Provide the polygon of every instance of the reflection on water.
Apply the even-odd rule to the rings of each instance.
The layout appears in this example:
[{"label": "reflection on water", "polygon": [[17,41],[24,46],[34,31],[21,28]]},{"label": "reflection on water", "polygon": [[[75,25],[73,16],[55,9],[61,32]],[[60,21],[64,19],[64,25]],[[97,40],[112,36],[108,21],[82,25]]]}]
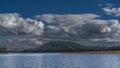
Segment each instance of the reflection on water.
[{"label": "reflection on water", "polygon": [[51,53],[44,53],[46,54],[42,53],[44,54],[0,54],[0,68],[120,68],[120,55],[118,54],[70,54],[54,53],[55,54]]}]

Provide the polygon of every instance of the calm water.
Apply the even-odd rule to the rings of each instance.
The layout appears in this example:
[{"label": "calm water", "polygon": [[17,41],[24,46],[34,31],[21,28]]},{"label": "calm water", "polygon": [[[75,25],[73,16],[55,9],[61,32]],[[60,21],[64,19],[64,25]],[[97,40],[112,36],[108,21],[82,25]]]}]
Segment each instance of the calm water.
[{"label": "calm water", "polygon": [[14,54],[0,54],[0,68],[120,68],[120,55],[118,54],[70,54],[54,53],[55,54],[51,53],[47,54],[49,53],[28,54],[21,54],[23,53],[18,54],[12,53]]}]

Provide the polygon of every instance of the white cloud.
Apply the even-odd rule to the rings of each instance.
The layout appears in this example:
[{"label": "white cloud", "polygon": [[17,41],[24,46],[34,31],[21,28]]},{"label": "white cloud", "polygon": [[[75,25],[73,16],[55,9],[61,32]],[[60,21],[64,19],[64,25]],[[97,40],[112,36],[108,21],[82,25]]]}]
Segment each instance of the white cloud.
[{"label": "white cloud", "polygon": [[[7,13],[5,14],[0,14],[0,36],[3,35],[8,35],[8,36],[12,34],[16,34],[17,36],[12,35],[12,36],[17,37],[18,41],[20,40],[19,38],[28,40],[29,39],[36,39],[35,42],[32,42],[29,44],[33,43],[38,44],[42,44],[42,42],[50,41],[55,40],[71,40],[76,42],[76,41],[82,44],[82,43],[88,45],[90,42],[91,46],[93,42],[95,45],[101,45],[102,43],[105,44],[105,43],[110,45],[108,41],[113,42],[117,41],[117,44],[119,44],[118,42],[120,38],[120,33],[119,35],[120,29],[120,25],[118,20],[102,20],[98,18],[101,16],[94,14],[66,14],[62,15],[54,14],[46,14],[34,16],[38,19],[39,20],[34,19],[26,18],[27,19],[21,18],[19,14],[13,13]],[[27,45],[23,43],[29,43],[23,40],[22,41],[24,42],[21,42],[25,45]],[[51,25],[47,25],[42,22],[44,22],[48,24],[53,24]],[[18,45],[16,44],[20,42],[16,42],[14,45]],[[57,25],[52,25],[54,24],[59,24]],[[20,36],[22,35],[20,34],[26,34],[24,35]],[[106,37],[107,39],[107,40],[105,39]],[[40,40],[44,39],[43,40],[43,41]],[[99,44],[95,44],[97,43],[99,43]],[[29,34],[31,35],[28,35]],[[36,36],[37,35],[39,36]],[[99,41],[101,42],[98,42]]]},{"label": "white cloud", "polygon": [[105,6],[110,8],[110,7],[114,6],[114,4],[110,3],[105,3]]},{"label": "white cloud", "polygon": [[106,14],[111,15],[120,16],[120,7],[116,8],[106,7],[104,8],[103,9],[105,13],[106,11]]},{"label": "white cloud", "polygon": [[111,3],[107,3],[99,2],[98,6],[101,7],[109,7],[109,8],[115,5]]},{"label": "white cloud", "polygon": [[8,13],[4,14],[0,14],[0,32],[1,30],[0,34],[4,35],[5,34],[11,34],[9,33],[14,34],[20,34],[22,33],[27,34],[25,33],[30,34],[36,34],[40,35],[43,31],[44,24],[40,21],[34,20],[29,18],[25,19],[19,16],[19,14],[15,13]]},{"label": "white cloud", "polygon": [[[57,30],[59,27],[58,33],[57,31],[58,35],[60,33],[59,37],[60,35],[61,37],[63,33],[63,36],[65,36],[78,39],[83,38],[102,38],[114,36],[114,35],[119,34],[120,26],[119,21],[117,20],[104,20],[96,19],[101,16],[94,14],[66,14],[68,15],[64,14],[66,15],[49,14],[44,14],[42,15],[37,15],[36,18],[49,23],[58,23],[59,25],[57,26]],[[54,32],[53,30],[52,35]],[[49,36],[49,33],[48,34]]]},{"label": "white cloud", "polygon": [[60,27],[61,26],[64,30],[64,28],[68,28],[73,27],[79,24],[84,24],[84,21],[88,21],[92,19],[94,19],[100,17],[99,15],[93,14],[67,14],[63,15],[51,14],[42,14],[44,15],[40,15],[34,16],[38,19],[39,19],[48,23],[58,23]]}]

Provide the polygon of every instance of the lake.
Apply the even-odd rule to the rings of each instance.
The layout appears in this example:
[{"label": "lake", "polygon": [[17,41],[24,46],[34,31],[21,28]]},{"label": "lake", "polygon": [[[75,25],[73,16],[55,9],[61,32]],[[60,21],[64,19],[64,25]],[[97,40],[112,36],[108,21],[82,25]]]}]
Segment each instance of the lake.
[{"label": "lake", "polygon": [[120,68],[120,55],[118,54],[71,54],[55,53],[10,53],[6,54],[0,54],[0,68]]}]

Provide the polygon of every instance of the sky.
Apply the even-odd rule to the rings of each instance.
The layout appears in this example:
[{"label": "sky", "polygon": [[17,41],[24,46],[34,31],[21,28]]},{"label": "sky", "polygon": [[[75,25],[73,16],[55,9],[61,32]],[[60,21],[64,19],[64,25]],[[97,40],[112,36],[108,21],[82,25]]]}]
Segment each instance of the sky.
[{"label": "sky", "polygon": [[40,14],[78,14],[93,13],[101,15],[101,18],[105,19],[109,19],[112,18],[117,19],[115,18],[119,19],[118,17],[114,17],[108,16],[105,15],[104,11],[102,11],[102,8],[111,4],[113,4],[114,7],[119,7],[120,5],[119,6],[120,1],[118,0],[91,0],[93,1],[89,0],[49,0],[51,1],[47,0],[28,0],[30,1],[26,0],[11,0],[13,1],[7,0],[1,0],[0,3],[0,13],[18,13],[22,15],[22,16],[26,18],[27,17],[33,18],[32,17],[32,16]]},{"label": "sky", "polygon": [[81,41],[81,39],[85,39],[90,41],[91,42],[101,42],[104,44],[110,42],[111,44],[111,42],[119,44],[120,36],[120,1],[118,0],[11,0],[13,1],[7,0],[0,0],[0,36],[18,36],[25,35],[25,36],[29,35],[40,36],[38,37],[43,38],[60,39],[65,39]]},{"label": "sky", "polygon": [[[106,6],[107,3],[113,4],[118,7],[120,2],[119,0],[91,0],[93,1],[89,0],[11,0],[13,1],[7,0],[0,0],[0,13],[19,13],[24,17],[31,17],[35,15],[42,14],[49,14],[47,13],[54,14],[77,14],[90,13],[94,13],[99,14],[104,16],[104,14],[102,10],[101,9],[101,8]],[[103,6],[98,6],[101,4]]]}]

